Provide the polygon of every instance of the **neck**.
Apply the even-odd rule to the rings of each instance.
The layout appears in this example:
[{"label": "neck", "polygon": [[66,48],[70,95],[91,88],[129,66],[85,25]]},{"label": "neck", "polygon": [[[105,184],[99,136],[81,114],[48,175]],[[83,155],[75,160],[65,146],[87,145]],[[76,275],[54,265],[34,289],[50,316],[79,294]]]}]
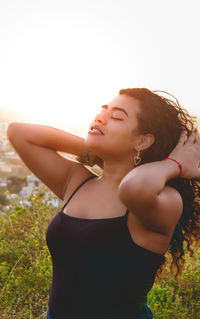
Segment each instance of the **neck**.
[{"label": "neck", "polygon": [[113,189],[117,189],[120,183],[125,176],[134,168],[132,163],[128,162],[127,163],[127,159],[124,163],[121,161],[120,162],[118,161],[115,162],[111,161],[104,161],[103,169],[103,173],[101,178],[100,179],[103,184],[108,186]]}]

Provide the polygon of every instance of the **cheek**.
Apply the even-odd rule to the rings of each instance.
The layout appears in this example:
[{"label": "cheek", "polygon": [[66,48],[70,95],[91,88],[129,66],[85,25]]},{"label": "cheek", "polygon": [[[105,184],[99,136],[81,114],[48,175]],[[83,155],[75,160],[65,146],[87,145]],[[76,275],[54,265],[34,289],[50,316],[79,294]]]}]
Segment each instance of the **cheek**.
[{"label": "cheek", "polygon": [[118,152],[125,152],[129,151],[132,146],[133,139],[132,135],[132,131],[126,127],[118,127],[118,128],[110,126],[105,133],[105,135],[101,136],[88,135],[85,140],[85,145],[94,151],[98,151],[103,150],[108,151],[110,150]]},{"label": "cheek", "polygon": [[115,128],[115,130],[111,130],[110,133],[111,134],[116,136],[120,139],[125,139],[125,138],[129,140],[130,140],[132,135],[132,131],[128,128],[128,125],[126,126],[123,125],[122,127],[116,130]]},{"label": "cheek", "polygon": [[113,144],[114,147],[114,145],[120,149],[127,150],[129,150],[132,144],[132,140],[133,140],[131,132],[127,130],[121,130],[117,131],[115,130],[114,132],[110,132],[110,135],[109,133],[108,138],[109,144]]}]

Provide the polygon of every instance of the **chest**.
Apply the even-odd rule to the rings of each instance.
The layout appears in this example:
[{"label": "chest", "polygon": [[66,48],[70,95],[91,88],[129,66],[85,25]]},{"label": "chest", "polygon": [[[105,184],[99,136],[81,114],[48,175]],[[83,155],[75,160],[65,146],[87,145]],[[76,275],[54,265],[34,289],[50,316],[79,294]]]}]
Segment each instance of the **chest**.
[{"label": "chest", "polygon": [[[123,203],[119,199],[116,192],[102,191],[90,188],[87,192],[79,190],[79,192],[74,194],[73,196],[64,209],[64,213],[71,216],[80,218],[93,219],[110,218],[117,217],[125,215],[127,209]],[[69,197],[67,193],[65,194],[66,202]]]},{"label": "chest", "polygon": [[[71,199],[65,207],[63,213],[69,216],[84,219],[103,219],[110,218],[108,219],[124,216],[127,210],[123,203],[118,198],[117,192],[107,190],[94,187],[87,187],[87,191],[83,188],[73,195]],[[133,213],[129,212],[126,221],[126,226],[132,241],[139,246],[151,251],[159,254],[163,254],[167,250],[170,240],[170,238],[158,233],[153,232],[148,230]],[[68,190],[65,195],[64,200],[66,203],[73,191],[69,189]]]}]

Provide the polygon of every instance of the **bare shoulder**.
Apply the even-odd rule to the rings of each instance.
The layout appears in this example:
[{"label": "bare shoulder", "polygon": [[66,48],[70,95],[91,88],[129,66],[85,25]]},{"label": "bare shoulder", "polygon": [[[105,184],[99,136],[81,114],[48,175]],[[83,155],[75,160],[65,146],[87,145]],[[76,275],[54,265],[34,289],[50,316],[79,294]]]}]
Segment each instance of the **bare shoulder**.
[{"label": "bare shoulder", "polygon": [[141,224],[145,227],[147,231],[153,232],[161,234],[165,236],[171,236],[173,233],[177,223],[180,218],[182,214],[183,208],[183,201],[181,196],[179,192],[175,189],[169,186],[165,186],[162,191],[158,194],[154,200],[153,205],[149,206],[142,202],[140,204],[139,201],[135,207],[133,202],[132,205],[130,200],[129,210],[138,218]]},{"label": "bare shoulder", "polygon": [[161,222],[162,220],[161,226],[161,231],[163,228],[163,233],[167,235],[172,235],[177,224],[182,214],[183,210],[183,200],[179,192],[174,188],[169,186],[165,186],[163,190],[157,197],[157,202],[155,206],[155,213],[157,212],[160,216],[159,221]]},{"label": "bare shoulder", "polygon": [[63,201],[65,202],[76,188],[84,181],[88,178],[92,177],[93,176],[97,176],[92,170],[77,162],[73,162],[73,164],[71,170],[70,178],[68,183],[64,191]]},{"label": "bare shoulder", "polygon": [[135,243],[147,249],[156,253],[163,254],[166,252],[174,232],[176,226],[182,214],[183,205],[181,196],[179,192],[172,187],[166,186],[163,190],[158,196],[155,207],[151,209],[147,209],[145,215],[142,211],[141,215],[139,211],[135,213],[134,210],[130,211],[128,223],[129,229],[131,236]]}]

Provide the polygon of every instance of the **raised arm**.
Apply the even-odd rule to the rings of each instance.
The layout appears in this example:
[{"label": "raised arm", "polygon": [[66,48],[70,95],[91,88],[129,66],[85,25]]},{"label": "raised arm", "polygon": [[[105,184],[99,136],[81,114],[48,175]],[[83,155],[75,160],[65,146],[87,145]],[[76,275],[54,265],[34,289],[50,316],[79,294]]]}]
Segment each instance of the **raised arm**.
[{"label": "raised arm", "polygon": [[8,138],[10,142],[25,164],[35,175],[61,199],[63,199],[66,189],[74,172],[81,174],[88,170],[84,166],[71,160],[67,159],[60,155],[57,151],[63,152],[79,156],[86,154],[88,150],[84,144],[84,139],[78,136],[71,134],[59,129],[48,126],[34,124],[20,123],[14,122],[9,124],[7,132]]},{"label": "raised arm", "polygon": [[[153,231],[162,233],[166,235],[173,230],[182,213],[183,205],[181,194],[173,188],[165,185],[168,180],[178,177],[180,170],[177,164],[170,160],[166,160],[144,164],[133,169],[124,177],[119,186],[118,191],[119,197],[129,210],[140,219],[141,222],[148,228]],[[200,137],[198,137],[198,132],[194,132],[187,138],[185,133],[183,132],[177,145],[169,156],[179,162],[182,166],[181,178],[200,178]]]}]

